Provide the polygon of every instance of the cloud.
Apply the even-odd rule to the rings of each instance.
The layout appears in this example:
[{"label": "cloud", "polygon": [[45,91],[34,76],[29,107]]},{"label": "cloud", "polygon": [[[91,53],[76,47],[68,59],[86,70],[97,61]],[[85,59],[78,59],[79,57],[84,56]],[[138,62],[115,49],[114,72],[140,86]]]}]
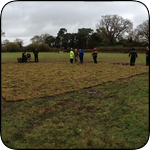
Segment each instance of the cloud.
[{"label": "cloud", "polygon": [[46,33],[51,35],[56,36],[60,28],[66,28],[68,33],[73,33],[77,32],[79,28],[90,28],[96,31],[96,25],[103,15],[112,15],[116,14],[126,19],[130,19],[133,23],[134,27],[140,24],[144,21],[148,19],[148,12],[146,8],[142,3],[133,1],[127,2],[76,2],[78,1],[72,2],[67,2],[69,1],[63,2],[64,1],[59,2],[43,1],[39,2],[39,1],[35,2],[25,1],[16,1],[8,4],[3,8],[2,15],[2,29],[6,34],[5,39],[13,38],[15,39],[19,37],[25,40],[24,44],[26,45],[30,43],[30,39],[35,35],[40,35]]}]

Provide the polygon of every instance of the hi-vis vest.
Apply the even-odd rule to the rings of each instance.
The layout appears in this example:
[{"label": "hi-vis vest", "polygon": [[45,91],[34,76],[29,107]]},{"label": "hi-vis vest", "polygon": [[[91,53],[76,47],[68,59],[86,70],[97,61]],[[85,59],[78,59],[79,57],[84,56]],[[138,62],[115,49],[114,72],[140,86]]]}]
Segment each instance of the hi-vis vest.
[{"label": "hi-vis vest", "polygon": [[74,57],[74,52],[72,51],[70,51],[70,59],[73,59]]}]

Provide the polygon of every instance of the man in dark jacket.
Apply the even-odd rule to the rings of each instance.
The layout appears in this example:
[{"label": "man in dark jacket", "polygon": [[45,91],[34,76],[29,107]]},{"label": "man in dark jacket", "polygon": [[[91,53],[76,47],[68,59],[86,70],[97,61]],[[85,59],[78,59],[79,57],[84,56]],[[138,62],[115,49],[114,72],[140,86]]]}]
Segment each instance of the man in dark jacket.
[{"label": "man in dark jacket", "polygon": [[78,56],[78,52],[76,48],[74,53],[75,57],[75,62],[77,62]]},{"label": "man in dark jacket", "polygon": [[84,54],[82,49],[81,48],[79,53],[80,63],[83,63],[83,58]]},{"label": "man in dark jacket", "polygon": [[130,65],[130,66],[134,66],[135,64],[136,57],[138,57],[136,50],[133,48],[132,48],[129,54],[129,58],[131,54]]},{"label": "man in dark jacket", "polygon": [[25,63],[27,62],[26,54],[25,50],[22,54],[22,62],[26,62]]},{"label": "man in dark jacket", "polygon": [[97,54],[98,52],[95,47],[92,52],[92,56],[93,56],[94,63],[97,63]]},{"label": "man in dark jacket", "polygon": [[146,66],[149,66],[149,47],[147,47],[146,58]]},{"label": "man in dark jacket", "polygon": [[38,62],[38,54],[37,47],[34,52],[32,53],[34,53],[35,61],[36,62]]}]

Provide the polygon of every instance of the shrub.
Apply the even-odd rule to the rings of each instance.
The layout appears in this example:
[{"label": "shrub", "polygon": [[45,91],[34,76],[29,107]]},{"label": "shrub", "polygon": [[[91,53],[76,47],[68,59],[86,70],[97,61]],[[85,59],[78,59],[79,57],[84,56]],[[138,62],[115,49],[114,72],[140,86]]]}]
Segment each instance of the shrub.
[{"label": "shrub", "polygon": [[49,46],[47,44],[43,44],[31,43],[33,44],[29,44],[25,49],[27,50],[25,51],[32,52],[37,48],[38,51],[43,52],[50,52],[51,51]]},{"label": "shrub", "polygon": [[26,48],[26,51],[31,52],[32,52],[37,48],[38,50],[39,44],[35,43],[31,43],[33,44],[29,44]]},{"label": "shrub", "polygon": [[51,51],[49,46],[46,44],[40,44],[38,47],[38,51],[43,52],[50,52]]},{"label": "shrub", "polygon": [[[114,53],[129,53],[131,51],[132,47],[122,47],[120,46],[121,47],[116,46],[118,47],[114,46],[115,47],[111,46],[109,47],[97,47],[98,52]],[[146,52],[146,48],[144,47],[133,47],[135,48],[137,52],[141,53],[145,53]]]},{"label": "shrub", "polygon": [[9,52],[16,52],[20,51],[20,48],[18,44],[11,42],[7,44],[6,47],[6,51]]}]

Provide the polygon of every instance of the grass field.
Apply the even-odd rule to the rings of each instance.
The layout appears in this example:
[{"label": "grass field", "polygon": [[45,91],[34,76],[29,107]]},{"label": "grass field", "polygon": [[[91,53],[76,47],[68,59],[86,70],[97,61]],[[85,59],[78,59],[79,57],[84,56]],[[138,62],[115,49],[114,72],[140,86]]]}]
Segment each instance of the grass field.
[{"label": "grass field", "polygon": [[[126,53],[100,53],[99,52],[97,61],[116,62],[130,62],[130,58],[127,56],[130,54]],[[39,55],[39,60],[40,62],[53,61],[69,61],[69,53],[65,53],[47,52],[40,52]],[[11,53],[1,53],[1,62],[8,63],[13,62],[17,62],[17,58],[23,57],[21,52],[13,52]],[[141,64],[145,65],[146,63],[146,59],[145,54],[138,53],[138,58],[136,60],[136,64]],[[84,56],[84,61],[93,61],[92,56],[91,58],[91,53],[85,53]],[[30,52],[31,56],[31,60],[34,61],[34,54]],[[27,51],[26,54],[28,53]]]},{"label": "grass field", "polygon": [[39,63],[16,63],[21,53],[2,53],[2,62],[6,62],[1,65],[1,87],[2,95],[1,106],[1,131],[2,139],[6,146],[16,149],[47,149],[70,148],[68,149],[83,148],[120,149],[136,149],[145,145],[148,139],[149,133],[149,68],[145,64],[145,54],[139,54],[139,58],[137,58],[135,66],[123,65],[115,65],[111,62],[129,62],[128,54],[110,54],[100,53],[98,56],[98,64],[94,64],[90,53],[85,53],[84,63],[69,64],[69,54],[67,53],[62,54],[54,53],[39,53]]}]

